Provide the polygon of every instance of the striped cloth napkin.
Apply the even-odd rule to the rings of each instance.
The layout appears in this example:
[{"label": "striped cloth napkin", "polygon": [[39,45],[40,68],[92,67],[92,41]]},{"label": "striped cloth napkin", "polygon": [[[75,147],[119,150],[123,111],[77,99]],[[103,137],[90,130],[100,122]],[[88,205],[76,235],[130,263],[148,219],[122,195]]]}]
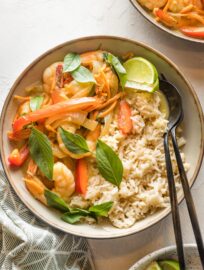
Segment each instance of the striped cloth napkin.
[{"label": "striped cloth napkin", "polygon": [[0,163],[0,251],[0,269],[3,270],[60,270],[93,270],[95,269],[88,244],[85,239],[63,233],[49,226],[34,216],[19,199],[14,192],[5,176]]}]

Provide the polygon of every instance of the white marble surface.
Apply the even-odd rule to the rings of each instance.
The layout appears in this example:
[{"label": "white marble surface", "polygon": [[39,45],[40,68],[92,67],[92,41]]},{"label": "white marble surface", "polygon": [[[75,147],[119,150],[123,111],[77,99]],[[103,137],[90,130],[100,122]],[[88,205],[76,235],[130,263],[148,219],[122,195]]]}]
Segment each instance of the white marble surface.
[{"label": "white marble surface", "polygon": [[[153,47],[166,55],[178,65],[191,82],[195,89],[204,107],[204,45],[200,45],[181,40],[164,33],[157,29],[148,22],[142,18],[127,0],[103,0],[99,1],[93,0],[0,0],[0,109],[1,109],[9,89],[20,72],[33,60],[39,55],[48,49],[58,44],[73,38],[83,36],[104,34],[128,37],[145,43]],[[96,266],[97,270],[114,270],[116,269],[125,270],[139,258],[154,250],[174,243],[174,238],[170,216],[164,220],[150,229],[141,233],[125,238],[114,240],[105,240],[101,241],[91,240],[89,241],[93,251]],[[193,192],[197,209],[203,232],[204,234],[204,168],[203,166],[197,180],[193,188]],[[185,243],[194,242],[194,238],[189,224],[189,220],[184,203],[182,203],[181,210],[184,238]]]}]

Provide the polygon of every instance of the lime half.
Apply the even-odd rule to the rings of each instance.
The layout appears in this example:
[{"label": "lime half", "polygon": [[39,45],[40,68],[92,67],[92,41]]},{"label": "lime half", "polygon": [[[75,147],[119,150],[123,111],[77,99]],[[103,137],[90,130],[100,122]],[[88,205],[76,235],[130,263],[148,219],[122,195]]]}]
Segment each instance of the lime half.
[{"label": "lime half", "polygon": [[162,269],[163,270],[180,270],[180,267],[178,262],[173,260],[162,260],[164,261],[160,261],[158,262]]},{"label": "lime half", "polygon": [[162,269],[157,262],[153,262],[145,269],[148,270],[162,270]]},{"label": "lime half", "polygon": [[125,87],[143,91],[153,92],[158,89],[159,86],[158,73],[154,65],[147,60],[141,57],[134,57],[134,58],[127,60],[124,64],[127,74],[127,81],[125,85]]}]

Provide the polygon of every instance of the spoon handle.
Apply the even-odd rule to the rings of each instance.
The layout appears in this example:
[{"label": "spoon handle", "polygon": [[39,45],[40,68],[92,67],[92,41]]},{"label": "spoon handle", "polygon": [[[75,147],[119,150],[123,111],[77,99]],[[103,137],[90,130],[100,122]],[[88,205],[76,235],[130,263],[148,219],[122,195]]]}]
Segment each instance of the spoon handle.
[{"label": "spoon handle", "polygon": [[165,157],[166,163],[167,175],[169,190],[170,199],[172,212],[172,216],[174,229],[176,243],[177,249],[178,258],[180,267],[180,270],[185,270],[185,261],[184,256],[183,243],[181,229],[179,212],[177,199],[177,195],[175,185],[174,177],[171,160],[168,141],[169,133],[170,132],[166,132],[164,136],[164,145]]},{"label": "spoon handle", "polygon": [[191,222],[195,237],[202,265],[203,270],[204,268],[204,248],[202,236],[197,216],[192,196],[187,178],[183,164],[179,150],[176,138],[176,127],[174,127],[171,131],[171,135],[175,154],[179,171],[181,181],[188,210]]}]

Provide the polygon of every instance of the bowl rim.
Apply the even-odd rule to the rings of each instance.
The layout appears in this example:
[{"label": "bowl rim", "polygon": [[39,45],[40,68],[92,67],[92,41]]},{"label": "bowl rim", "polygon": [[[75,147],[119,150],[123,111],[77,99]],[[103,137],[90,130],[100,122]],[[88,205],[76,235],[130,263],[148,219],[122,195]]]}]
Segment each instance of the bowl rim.
[{"label": "bowl rim", "polygon": [[[135,270],[135,266],[140,267],[145,263],[147,262],[151,255],[151,258],[153,261],[156,257],[164,255],[164,253],[167,253],[172,251],[176,251],[176,245],[169,245],[171,246],[164,247],[162,248],[149,253],[140,259],[131,266],[128,270]],[[187,249],[193,249],[193,250],[197,248],[197,245],[194,243],[183,244],[184,248],[184,250]]]},{"label": "bowl rim", "polygon": [[181,35],[175,34],[178,33],[174,30],[169,29],[169,28],[164,26],[160,23],[158,23],[154,22],[153,18],[153,16],[151,20],[151,16],[146,9],[141,6],[137,1],[138,0],[129,0],[130,2],[133,6],[146,20],[159,29],[179,39],[187,41],[192,42],[199,44],[204,44],[204,39],[194,38],[189,37],[181,33]]},{"label": "bowl rim", "polygon": [[[18,85],[23,79],[26,74],[42,59],[55,51],[60,49],[67,45],[72,44],[77,42],[86,41],[97,39],[108,39],[117,40],[123,42],[128,42],[141,47],[147,50],[161,58],[171,66],[177,73],[182,79],[188,87],[193,98],[198,111],[201,127],[201,134],[204,134],[204,117],[202,108],[200,102],[194,89],[191,84],[185,77],[178,67],[167,57],[158,51],[143,43],[132,39],[126,38],[120,36],[104,35],[94,35],[92,36],[87,36],[73,39],[60,44],[50,49],[43,53],[28,65],[20,74],[14,82],[10,89],[3,106],[0,119],[0,138],[3,138],[3,129],[4,119],[6,112],[7,107],[13,95],[13,93]],[[112,239],[119,238],[135,234],[150,228],[161,221],[171,213],[171,209],[169,206],[166,211],[160,219],[150,223],[147,226],[136,231],[129,232],[127,231],[122,234],[119,232],[111,236],[97,236],[86,235],[75,232],[69,232],[62,228],[57,227],[57,225],[51,223],[48,219],[37,212],[33,209],[32,205],[19,195],[18,189],[15,187],[10,179],[9,169],[6,163],[6,158],[4,154],[3,141],[4,140],[0,140],[0,157],[2,162],[2,166],[6,175],[8,181],[17,195],[27,208],[37,216],[41,220],[53,227],[62,231],[66,233],[70,233],[74,235],[90,239]],[[201,137],[201,143],[200,147],[199,158],[193,175],[191,178],[191,186],[193,185],[200,170],[204,154],[204,137]],[[185,198],[182,194],[179,199],[179,203]]]}]

